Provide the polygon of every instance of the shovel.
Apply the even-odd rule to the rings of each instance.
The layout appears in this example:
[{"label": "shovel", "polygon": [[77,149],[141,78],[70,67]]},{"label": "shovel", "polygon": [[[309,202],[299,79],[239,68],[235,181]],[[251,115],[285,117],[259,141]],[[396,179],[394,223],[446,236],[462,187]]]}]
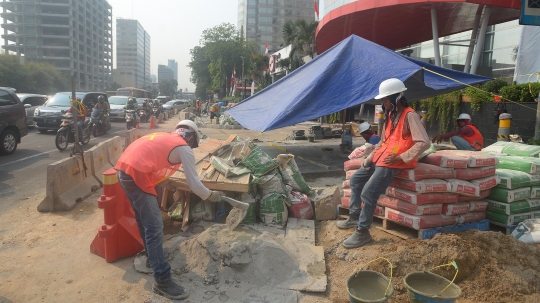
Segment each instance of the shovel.
[{"label": "shovel", "polygon": [[230,231],[233,231],[241,222],[246,216],[248,208],[249,208],[249,204],[224,196],[220,195],[220,199],[230,204],[234,208],[230,212],[226,219],[226,223]]}]

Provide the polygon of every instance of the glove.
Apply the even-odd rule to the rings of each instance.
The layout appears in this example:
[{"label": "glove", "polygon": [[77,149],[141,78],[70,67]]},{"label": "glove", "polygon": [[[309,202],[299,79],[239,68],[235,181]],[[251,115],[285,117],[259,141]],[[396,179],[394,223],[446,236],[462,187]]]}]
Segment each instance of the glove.
[{"label": "glove", "polygon": [[362,162],[361,169],[362,169],[366,171],[368,171],[370,168],[371,162],[372,161],[367,158]]},{"label": "glove", "polygon": [[220,192],[215,191],[211,191],[211,195],[207,198],[208,201],[213,202],[217,202],[221,201],[221,199],[219,193]]}]

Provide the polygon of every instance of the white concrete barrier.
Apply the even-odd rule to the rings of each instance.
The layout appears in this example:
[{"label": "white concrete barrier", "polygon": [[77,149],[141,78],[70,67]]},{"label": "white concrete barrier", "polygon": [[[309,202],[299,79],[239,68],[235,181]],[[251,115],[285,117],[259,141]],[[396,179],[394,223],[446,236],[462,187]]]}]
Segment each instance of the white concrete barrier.
[{"label": "white concrete barrier", "polygon": [[160,124],[163,124],[164,122],[164,113],[161,113],[158,118],[158,122],[156,123]]},{"label": "white concrete barrier", "polygon": [[[122,153],[125,148],[124,149],[126,139],[119,136],[116,136],[106,141],[107,145],[108,155],[108,160],[110,165],[115,166]],[[97,176],[100,177],[101,179],[101,176]]]},{"label": "white concrete barrier", "polygon": [[90,165],[92,174],[95,179],[99,182],[100,186],[103,186],[102,180],[102,176],[105,171],[113,167],[109,162],[108,147],[108,141],[110,140],[114,140],[114,138],[100,143],[95,146],[86,152],[84,153],[89,155],[87,157],[85,154],[85,159]]},{"label": "white concrete barrier", "polygon": [[140,130],[138,129],[132,129],[128,131],[127,130],[125,137],[126,135],[125,144],[125,148],[126,148],[133,142],[139,138],[140,138]]},{"label": "white concrete barrier", "polygon": [[38,206],[37,210],[42,212],[67,211],[73,209],[78,201],[80,202],[89,197],[93,192],[100,188],[100,184],[93,176],[89,162],[90,155],[85,153],[86,174],[83,161],[76,157],[72,157],[61,160],[51,164],[47,168],[46,196]]}]

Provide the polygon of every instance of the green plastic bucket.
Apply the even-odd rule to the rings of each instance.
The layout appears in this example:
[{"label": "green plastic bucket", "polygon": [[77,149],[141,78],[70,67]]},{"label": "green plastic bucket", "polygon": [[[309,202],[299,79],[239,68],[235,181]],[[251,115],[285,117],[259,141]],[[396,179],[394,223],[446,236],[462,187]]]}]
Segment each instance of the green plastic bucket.
[{"label": "green plastic bucket", "polygon": [[389,279],[382,274],[374,271],[364,270],[360,270],[348,278],[347,283],[347,291],[349,295],[349,299],[351,303],[383,303],[388,302],[389,298],[393,295],[394,289]]},{"label": "green plastic bucket", "polygon": [[430,272],[414,272],[404,276],[404,283],[407,289],[409,300],[412,303],[454,303],[461,295],[461,291],[460,287],[445,278]]}]

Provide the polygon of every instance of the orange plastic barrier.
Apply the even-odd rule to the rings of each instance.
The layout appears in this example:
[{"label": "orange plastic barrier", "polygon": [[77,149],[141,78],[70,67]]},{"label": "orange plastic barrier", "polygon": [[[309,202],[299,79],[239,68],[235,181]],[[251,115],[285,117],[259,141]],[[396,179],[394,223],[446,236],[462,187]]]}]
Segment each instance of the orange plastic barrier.
[{"label": "orange plastic barrier", "polygon": [[150,123],[149,128],[152,129],[158,128],[157,127],[155,119],[155,116],[152,115],[150,121]]},{"label": "orange plastic barrier", "polygon": [[104,210],[104,224],[99,228],[96,236],[90,246],[90,251],[104,258],[108,263],[127,257],[133,256],[140,252],[145,248],[139,232],[134,212],[126,195],[120,184],[116,175],[116,171],[112,168],[103,173],[103,194],[98,200],[98,207]]}]

